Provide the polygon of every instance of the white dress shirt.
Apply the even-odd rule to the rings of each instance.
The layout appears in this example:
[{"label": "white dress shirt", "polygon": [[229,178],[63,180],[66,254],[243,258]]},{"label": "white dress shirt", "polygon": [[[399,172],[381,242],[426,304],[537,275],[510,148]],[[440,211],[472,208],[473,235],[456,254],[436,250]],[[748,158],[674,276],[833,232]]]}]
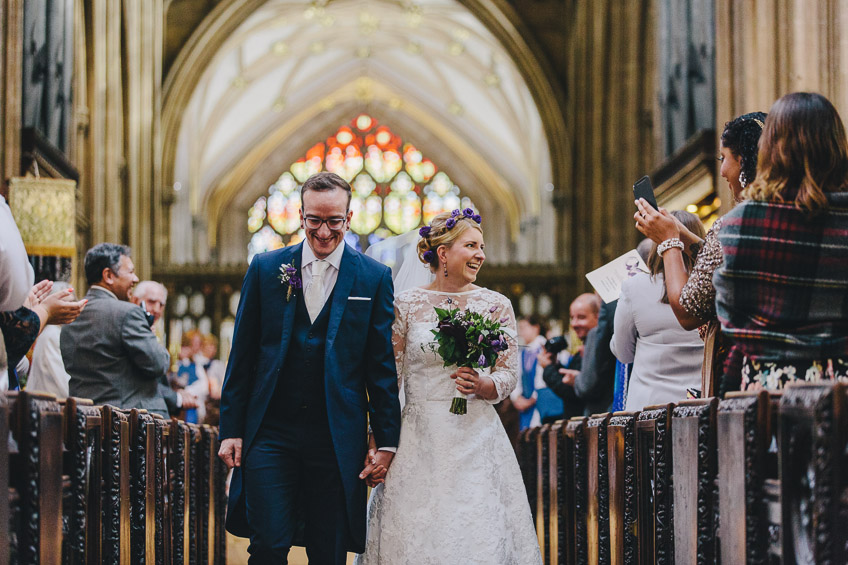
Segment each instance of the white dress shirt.
[{"label": "white dress shirt", "polygon": [[[338,278],[338,274],[346,243],[343,240],[332,253],[325,259],[329,264],[326,269],[323,276],[324,289],[323,298],[323,305],[332,293]],[[304,293],[312,280],[312,264],[319,260],[315,255],[307,240],[304,243],[302,250],[302,258],[301,273]],[[378,450],[396,453],[397,447],[379,447]]]},{"label": "white dress shirt", "polygon": [[[323,276],[324,289],[322,306],[324,305],[334,289],[337,280],[344,249],[346,244],[343,240],[337,247],[325,260],[328,264]],[[304,243],[302,251],[302,258],[301,273],[304,293],[312,280],[312,267],[313,263],[319,260],[315,255],[307,240]]]},{"label": "white dress shirt", "polygon": [[21,307],[34,283],[34,274],[32,266],[29,262],[23,241],[13,218],[12,213],[4,197],[0,195],[0,311],[14,311]]}]

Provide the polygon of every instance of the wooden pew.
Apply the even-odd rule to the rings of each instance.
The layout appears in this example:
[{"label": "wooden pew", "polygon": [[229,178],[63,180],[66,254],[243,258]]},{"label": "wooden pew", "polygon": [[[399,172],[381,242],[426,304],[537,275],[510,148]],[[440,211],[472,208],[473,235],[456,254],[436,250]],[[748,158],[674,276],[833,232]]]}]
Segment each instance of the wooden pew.
[{"label": "wooden pew", "polygon": [[637,464],[637,479],[639,515],[638,519],[639,563],[665,565],[674,563],[672,472],[671,418],[674,404],[646,407],[639,415],[636,422]]},{"label": "wooden pew", "polygon": [[636,448],[635,423],[639,412],[616,412],[611,416],[607,429],[607,440],[609,484],[610,546],[610,563],[613,565],[636,564],[638,559],[637,519],[638,513],[636,479]]},{"label": "wooden pew", "polygon": [[572,471],[572,479],[568,488],[567,498],[572,502],[568,510],[572,514],[565,519],[567,529],[566,534],[566,556],[565,563],[587,563],[588,557],[587,523],[588,517],[588,448],[585,436],[587,417],[574,417],[569,420],[566,426],[566,433],[565,452]]},{"label": "wooden pew", "polygon": [[63,563],[99,565],[102,561],[101,537],[102,523],[102,442],[103,434],[101,410],[91,400],[70,397],[64,401],[64,436],[65,446],[64,473],[70,477],[70,496],[66,499],[70,504],[62,510],[68,527],[63,550]]},{"label": "wooden pew", "polygon": [[17,514],[14,527],[16,548],[12,548],[13,561],[24,563],[59,564],[62,559],[62,419],[61,408],[52,394],[21,392],[6,393],[13,402],[12,435],[17,447],[16,452],[10,459],[10,482],[19,500]]},{"label": "wooden pew", "polygon": [[222,475],[222,470],[226,472],[225,466],[218,456],[219,443],[217,437],[217,429],[203,424],[202,429],[205,467],[203,471],[206,483],[202,490],[206,501],[204,513],[205,517],[206,553],[206,559],[202,562],[214,565],[221,563],[222,550],[225,551],[225,531],[223,527],[224,508],[221,503],[224,495],[223,491],[226,474]]},{"label": "wooden pew", "polygon": [[676,563],[695,563],[702,565],[716,563],[716,515],[717,509],[716,492],[717,455],[716,421],[717,397],[682,401],[674,408],[672,418],[674,431],[672,441],[674,456],[672,465],[674,482],[673,494],[674,512],[674,550]]},{"label": "wooden pew", "polygon": [[215,489],[216,497],[215,501],[216,523],[216,565],[226,565],[227,549],[226,551],[227,537],[225,519],[227,500],[226,484],[229,473],[229,470],[225,463],[217,455],[220,448],[220,442],[218,438],[219,429],[215,426],[215,440],[214,449],[216,457],[215,460],[216,468]]},{"label": "wooden pew", "polygon": [[765,483],[770,474],[767,463],[767,453],[774,433],[773,428],[777,421],[772,418],[770,395],[765,391],[753,392],[731,392],[720,402],[717,413],[719,493],[721,557],[722,563],[741,563],[755,564],[764,563],[769,552],[768,507],[765,491]]},{"label": "wooden pew", "polygon": [[201,546],[200,519],[200,495],[199,474],[201,454],[201,434],[199,426],[189,423],[188,427],[189,437],[188,450],[189,454],[188,491],[188,535],[189,563],[193,564],[200,563]]},{"label": "wooden pew", "polygon": [[524,480],[533,519],[537,521],[537,450],[536,436],[539,432],[539,428],[531,428],[522,432],[522,452]]},{"label": "wooden pew", "polygon": [[103,431],[103,518],[102,541],[103,563],[126,565],[131,562],[130,465],[130,434],[128,414],[115,407],[106,405],[101,408]]},{"label": "wooden pew", "polygon": [[536,496],[537,504],[536,527],[543,564],[551,564],[550,553],[550,490],[549,445],[548,438],[551,427],[549,423],[541,427],[536,435],[536,446],[537,462],[536,466],[537,474],[536,484],[537,488]]},{"label": "wooden pew", "polygon": [[170,549],[171,531],[171,504],[168,491],[169,483],[169,468],[168,464],[169,454],[170,422],[159,415],[154,413],[155,439],[155,517],[155,545],[156,565],[170,565],[171,561]]},{"label": "wooden pew", "polygon": [[848,443],[848,410],[845,385],[840,383],[789,384],[780,403],[779,422],[780,451],[779,456],[782,514],[782,557],[785,563],[848,563],[848,525],[845,520],[847,503],[842,500],[848,490],[848,468],[846,450]]},{"label": "wooden pew", "polygon": [[[9,470],[10,466],[9,451],[9,422],[10,418],[8,402],[4,394],[0,394],[0,522],[7,530],[11,524],[10,505]],[[8,565],[10,554],[10,535],[0,535],[0,565]]]},{"label": "wooden pew", "polygon": [[609,413],[593,415],[588,419],[585,432],[588,456],[587,477],[588,498],[587,503],[587,527],[588,561],[589,565],[608,565],[610,561],[609,487],[607,447],[607,430],[610,417]]},{"label": "wooden pew", "polygon": [[130,490],[132,563],[155,564],[155,468],[156,464],[155,427],[154,418],[144,409],[132,409],[129,413],[130,437]]},{"label": "wooden pew", "polygon": [[190,454],[190,445],[191,439],[188,424],[172,418],[170,425],[170,438],[169,475],[170,494],[172,515],[171,520],[171,550],[172,562],[176,565],[188,565],[190,557],[190,525],[189,498],[187,491],[191,467]]},{"label": "wooden pew", "polygon": [[564,464],[565,458],[562,450],[564,446],[564,435],[565,421],[559,420],[551,425],[550,431],[547,436],[548,448],[549,512],[549,559],[551,563],[556,564],[564,562],[561,552],[564,547],[560,541],[564,533],[560,518],[561,514],[566,503],[564,499],[564,486],[569,479],[570,473]]}]

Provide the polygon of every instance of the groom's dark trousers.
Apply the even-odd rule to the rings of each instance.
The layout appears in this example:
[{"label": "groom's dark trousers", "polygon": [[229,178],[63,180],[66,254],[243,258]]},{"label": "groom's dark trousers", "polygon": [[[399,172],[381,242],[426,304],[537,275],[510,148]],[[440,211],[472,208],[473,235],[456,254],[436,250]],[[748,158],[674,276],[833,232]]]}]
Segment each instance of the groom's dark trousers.
[{"label": "groom's dark trousers", "polygon": [[343,488],[330,433],[326,407],[324,384],[324,360],[331,296],[315,321],[311,324],[302,293],[298,293],[295,320],[288,352],[269,408],[245,461],[244,480],[248,521],[252,531],[249,563],[275,564],[284,563],[299,527],[306,523],[303,537],[311,564],[337,564],[345,562],[349,537]]}]

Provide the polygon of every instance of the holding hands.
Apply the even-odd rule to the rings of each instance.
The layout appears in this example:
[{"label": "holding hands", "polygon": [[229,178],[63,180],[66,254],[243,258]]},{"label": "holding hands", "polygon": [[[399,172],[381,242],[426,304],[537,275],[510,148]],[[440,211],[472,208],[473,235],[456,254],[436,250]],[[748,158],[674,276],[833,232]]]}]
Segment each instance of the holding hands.
[{"label": "holding hands", "polygon": [[378,450],[373,435],[369,434],[368,441],[369,445],[364,464],[364,468],[358,477],[365,480],[367,485],[372,488],[385,481],[385,477],[393,459],[394,453],[390,451]]}]

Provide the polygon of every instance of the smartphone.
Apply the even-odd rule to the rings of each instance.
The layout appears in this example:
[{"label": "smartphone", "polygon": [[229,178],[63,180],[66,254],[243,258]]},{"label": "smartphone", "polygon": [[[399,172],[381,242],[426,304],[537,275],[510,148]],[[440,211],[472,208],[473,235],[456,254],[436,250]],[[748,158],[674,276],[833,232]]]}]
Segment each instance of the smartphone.
[{"label": "smartphone", "polygon": [[633,184],[633,193],[636,200],[643,198],[655,209],[658,210],[658,206],[649,176],[645,175]]},{"label": "smartphone", "polygon": [[140,307],[141,307],[144,312],[146,320],[147,320],[149,327],[150,325],[151,329],[155,321],[155,319],[154,315],[147,310],[145,301],[141,301]]}]

